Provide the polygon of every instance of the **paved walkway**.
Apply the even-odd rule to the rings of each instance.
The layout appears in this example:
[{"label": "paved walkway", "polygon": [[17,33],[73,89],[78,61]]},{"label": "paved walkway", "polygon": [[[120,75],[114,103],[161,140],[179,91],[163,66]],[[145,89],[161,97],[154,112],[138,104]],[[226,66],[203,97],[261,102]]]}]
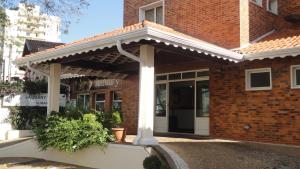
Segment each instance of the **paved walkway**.
[{"label": "paved walkway", "polygon": [[[184,159],[189,166],[190,169],[300,169],[300,148],[298,147],[276,146],[278,145],[262,144],[230,141],[213,139],[201,139],[203,140],[181,138],[157,137],[160,143],[166,146],[176,152],[180,157]],[[129,136],[127,141],[132,141],[135,136]]]}]

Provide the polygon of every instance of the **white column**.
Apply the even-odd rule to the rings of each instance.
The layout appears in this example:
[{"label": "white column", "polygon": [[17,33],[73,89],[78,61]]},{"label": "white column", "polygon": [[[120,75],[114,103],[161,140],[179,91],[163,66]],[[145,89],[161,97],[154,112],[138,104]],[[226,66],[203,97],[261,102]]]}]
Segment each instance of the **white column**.
[{"label": "white column", "polygon": [[48,101],[47,112],[48,116],[52,111],[59,111],[59,107],[60,91],[60,80],[61,68],[61,64],[51,64],[50,67],[50,75],[48,79]]},{"label": "white column", "polygon": [[142,45],[140,48],[140,59],[139,94],[139,103],[138,126],[138,133],[136,139],[134,140],[134,144],[139,145],[153,145],[158,144],[158,141],[153,137],[154,107],[154,78],[155,74],[154,69],[154,47],[149,45]]}]

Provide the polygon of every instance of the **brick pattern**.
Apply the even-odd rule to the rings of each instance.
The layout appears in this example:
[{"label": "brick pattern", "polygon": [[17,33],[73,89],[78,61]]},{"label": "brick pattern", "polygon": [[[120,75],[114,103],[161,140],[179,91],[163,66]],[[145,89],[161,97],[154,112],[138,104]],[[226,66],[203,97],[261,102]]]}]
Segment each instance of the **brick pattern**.
[{"label": "brick pattern", "polygon": [[[300,145],[300,111],[299,98],[300,90],[290,88],[290,65],[299,64],[300,60],[299,58],[287,58],[283,59],[279,59],[259,61],[248,62],[241,65],[237,65],[225,67],[220,66],[212,69],[210,80],[211,80],[210,90],[211,92],[211,124],[210,128],[212,137],[264,142],[290,144],[295,144]],[[245,69],[252,68],[262,68],[265,67],[272,67],[272,75],[273,89],[268,91],[245,91]],[[245,129],[246,124],[251,126],[250,130]]]},{"label": "brick pattern", "polygon": [[127,78],[124,82],[122,88],[122,107],[123,119],[124,121],[123,126],[127,128],[127,133],[130,134],[135,134],[137,133],[138,119],[138,109],[139,89],[139,80],[138,75],[132,75],[128,77]]},{"label": "brick pattern", "polygon": [[[239,47],[240,42],[239,31],[240,31],[239,24],[239,0],[229,0],[225,3],[221,3],[221,1],[193,0],[179,1],[181,0],[165,0],[165,25],[174,29],[178,31],[195,37],[208,42],[221,46],[228,48],[232,48]],[[124,0],[124,25],[127,26],[139,22],[139,7],[157,1],[155,0]]]},{"label": "brick pattern", "polygon": [[263,5],[262,7],[250,2],[249,3],[249,40],[252,41],[267,33],[268,32],[272,31],[274,29],[275,21],[276,16],[270,12],[266,11],[267,7],[266,0],[263,0]]},{"label": "brick pattern", "polygon": [[[156,73],[162,73],[182,71],[210,68],[210,90],[211,94],[210,103],[210,135],[215,138],[221,138],[271,143],[290,144],[300,145],[300,108],[299,101],[300,89],[291,89],[290,84],[290,66],[300,64],[300,58],[288,58],[258,61],[246,62],[239,64],[230,63],[226,64],[218,62],[205,60],[189,62],[184,62],[171,65],[156,65]],[[263,67],[272,67],[272,77],[273,89],[268,91],[245,91],[245,69],[265,68]],[[251,126],[250,130],[245,129],[246,124]]]}]

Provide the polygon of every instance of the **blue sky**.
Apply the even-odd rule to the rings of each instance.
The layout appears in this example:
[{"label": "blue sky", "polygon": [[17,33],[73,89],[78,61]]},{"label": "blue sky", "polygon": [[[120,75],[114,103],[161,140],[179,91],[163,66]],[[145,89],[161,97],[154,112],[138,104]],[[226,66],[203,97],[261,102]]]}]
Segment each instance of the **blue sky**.
[{"label": "blue sky", "polygon": [[78,16],[79,22],[73,21],[68,29],[69,33],[67,34],[63,34],[61,37],[62,42],[69,42],[101,33],[109,31],[113,29],[123,27],[123,0],[90,0],[90,6],[86,9],[82,10],[82,15]]}]

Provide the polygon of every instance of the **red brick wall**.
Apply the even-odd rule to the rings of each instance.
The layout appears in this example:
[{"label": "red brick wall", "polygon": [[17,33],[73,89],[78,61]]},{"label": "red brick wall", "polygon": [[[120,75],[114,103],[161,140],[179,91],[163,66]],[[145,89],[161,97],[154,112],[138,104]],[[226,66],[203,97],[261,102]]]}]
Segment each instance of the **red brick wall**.
[{"label": "red brick wall", "polygon": [[[239,24],[239,0],[227,0],[226,3],[222,3],[222,1],[218,0],[209,1],[205,0],[188,0],[184,1],[176,0],[165,0],[165,25],[183,33],[185,33],[196,37],[208,42],[212,43],[228,48],[232,48],[239,47],[240,42],[239,31],[240,31]],[[155,0],[124,0],[124,25],[130,25],[139,22],[139,7],[157,1]]]},{"label": "red brick wall", "polygon": [[282,29],[297,26],[285,21],[284,17],[291,13],[295,13],[300,14],[300,1],[298,0],[278,0],[278,15],[276,15],[268,11],[267,10],[267,0],[263,0],[263,5],[262,7],[250,2],[249,3],[249,19],[250,23],[249,24],[250,29],[249,35],[250,33],[250,41],[252,41],[258,38],[274,29]]},{"label": "red brick wall", "polygon": [[122,107],[123,119],[124,121],[123,126],[127,128],[127,133],[130,134],[136,134],[138,125],[138,109],[139,89],[139,80],[138,75],[131,75],[124,80],[122,87]]},{"label": "red brick wall", "polygon": [[[216,67],[212,70],[210,78],[211,82],[210,88],[211,94],[211,128],[211,134],[213,137],[264,142],[291,144],[296,144],[300,145],[300,106],[299,101],[300,90],[290,88],[290,65],[296,64],[300,64],[300,58],[288,58],[286,59],[279,59],[260,61],[255,61],[233,66],[223,67]],[[268,91],[245,91],[245,68],[262,68],[265,67],[272,67],[273,89]],[[248,131],[244,127],[248,124],[252,126]]]},{"label": "red brick wall", "polygon": [[267,11],[267,0],[263,0],[263,5],[262,7],[250,2],[249,3],[249,32],[249,36],[250,41],[252,41],[267,33],[271,31],[275,28],[275,21],[276,15],[275,15],[272,13]]},{"label": "red brick wall", "polygon": [[[237,64],[232,63],[228,64],[219,63],[215,61],[197,61],[167,65],[156,65],[156,73],[162,73],[201,69],[206,68],[210,68],[210,89],[211,93],[210,114],[210,135],[215,138],[223,138],[241,140],[245,140],[261,142],[288,144],[295,144],[300,145],[300,106],[299,101],[300,89],[290,89],[290,66],[300,64],[300,58],[285,58],[283,59],[278,59],[248,62]],[[265,68],[263,67],[272,67],[272,77],[273,89],[268,91],[245,91],[245,69]],[[248,123],[251,127],[249,130],[243,129]]]}]

